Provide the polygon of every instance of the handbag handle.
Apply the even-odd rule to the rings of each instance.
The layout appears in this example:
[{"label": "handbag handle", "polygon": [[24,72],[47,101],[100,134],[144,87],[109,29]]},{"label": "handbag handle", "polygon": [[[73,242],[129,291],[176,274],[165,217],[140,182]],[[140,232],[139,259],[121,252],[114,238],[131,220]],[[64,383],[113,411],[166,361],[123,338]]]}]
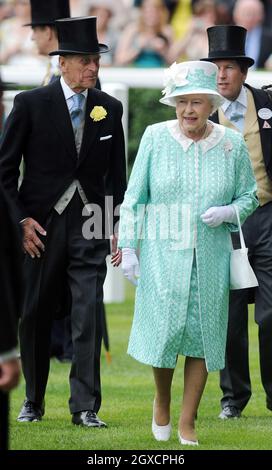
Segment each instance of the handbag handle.
[{"label": "handbag handle", "polygon": [[241,227],[239,212],[238,208],[234,203],[233,205],[236,215],[238,224],[240,240],[241,249],[245,251],[247,250],[244,239],[243,233]]}]

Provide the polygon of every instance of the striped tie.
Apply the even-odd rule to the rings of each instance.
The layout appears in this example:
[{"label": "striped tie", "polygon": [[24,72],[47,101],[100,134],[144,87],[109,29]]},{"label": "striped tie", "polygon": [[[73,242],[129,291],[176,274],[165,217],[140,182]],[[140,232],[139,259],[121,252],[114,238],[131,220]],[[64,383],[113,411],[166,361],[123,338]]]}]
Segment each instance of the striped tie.
[{"label": "striped tie", "polygon": [[244,116],[244,115],[241,110],[241,107],[240,107],[238,102],[237,101],[233,101],[230,106],[231,111],[230,120],[236,122],[243,118]]},{"label": "striped tie", "polygon": [[81,123],[82,119],[84,99],[85,99],[84,95],[80,93],[78,94],[79,93],[72,95],[73,105],[70,111],[71,118],[73,126],[74,129],[78,129]]}]

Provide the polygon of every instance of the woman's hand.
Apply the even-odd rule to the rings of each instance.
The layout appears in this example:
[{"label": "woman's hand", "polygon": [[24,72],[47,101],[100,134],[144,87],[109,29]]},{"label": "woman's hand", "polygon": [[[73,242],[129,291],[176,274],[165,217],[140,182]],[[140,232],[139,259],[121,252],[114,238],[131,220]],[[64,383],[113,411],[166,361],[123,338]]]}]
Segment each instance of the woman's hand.
[{"label": "woman's hand", "polygon": [[212,207],[208,209],[205,213],[200,216],[202,221],[210,227],[214,228],[219,226],[224,222],[235,223],[236,219],[236,214],[234,209],[232,205],[225,205],[227,206]]},{"label": "woman's hand", "polygon": [[122,251],[122,268],[124,276],[133,284],[137,287],[138,278],[140,274],[139,264],[135,249],[129,248],[123,248]]}]

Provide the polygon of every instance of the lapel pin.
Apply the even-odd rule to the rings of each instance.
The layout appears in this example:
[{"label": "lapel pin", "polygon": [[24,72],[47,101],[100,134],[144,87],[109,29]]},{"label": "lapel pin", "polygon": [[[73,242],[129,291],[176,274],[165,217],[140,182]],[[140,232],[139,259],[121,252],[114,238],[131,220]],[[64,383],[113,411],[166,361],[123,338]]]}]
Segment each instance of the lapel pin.
[{"label": "lapel pin", "polygon": [[271,125],[266,121],[264,121],[263,128],[267,128],[265,129],[271,128]]}]

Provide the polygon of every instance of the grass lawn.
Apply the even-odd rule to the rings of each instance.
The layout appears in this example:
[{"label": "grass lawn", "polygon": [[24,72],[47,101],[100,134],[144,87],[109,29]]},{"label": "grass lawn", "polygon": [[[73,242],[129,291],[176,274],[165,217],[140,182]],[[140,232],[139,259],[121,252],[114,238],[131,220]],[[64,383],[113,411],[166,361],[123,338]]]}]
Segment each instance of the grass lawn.
[{"label": "grass lawn", "polygon": [[[72,425],[68,407],[69,390],[68,383],[69,365],[60,364],[53,359],[46,395],[46,413],[41,423],[17,423],[16,418],[24,398],[24,384],[22,379],[20,386],[13,392],[11,402],[11,438],[10,446],[12,450],[119,450],[180,449],[176,432],[183,385],[183,358],[180,356],[174,379],[172,398],[171,417],[174,432],[168,442],[160,443],[154,440],[151,433],[152,406],[154,390],[151,369],[135,361],[126,354],[127,342],[132,318],[134,294],[133,288],[128,287],[126,303],[107,305],[107,316],[111,347],[112,363],[107,364],[103,350],[101,363],[103,400],[99,416],[109,424],[107,429],[87,429]],[[221,450],[272,449],[271,430],[272,416],[265,406],[265,395],[260,381],[257,330],[251,311],[250,318],[250,358],[253,395],[241,419],[224,422],[218,419],[221,395],[218,383],[218,373],[211,373],[200,406],[197,423],[198,436],[201,450]]]}]

